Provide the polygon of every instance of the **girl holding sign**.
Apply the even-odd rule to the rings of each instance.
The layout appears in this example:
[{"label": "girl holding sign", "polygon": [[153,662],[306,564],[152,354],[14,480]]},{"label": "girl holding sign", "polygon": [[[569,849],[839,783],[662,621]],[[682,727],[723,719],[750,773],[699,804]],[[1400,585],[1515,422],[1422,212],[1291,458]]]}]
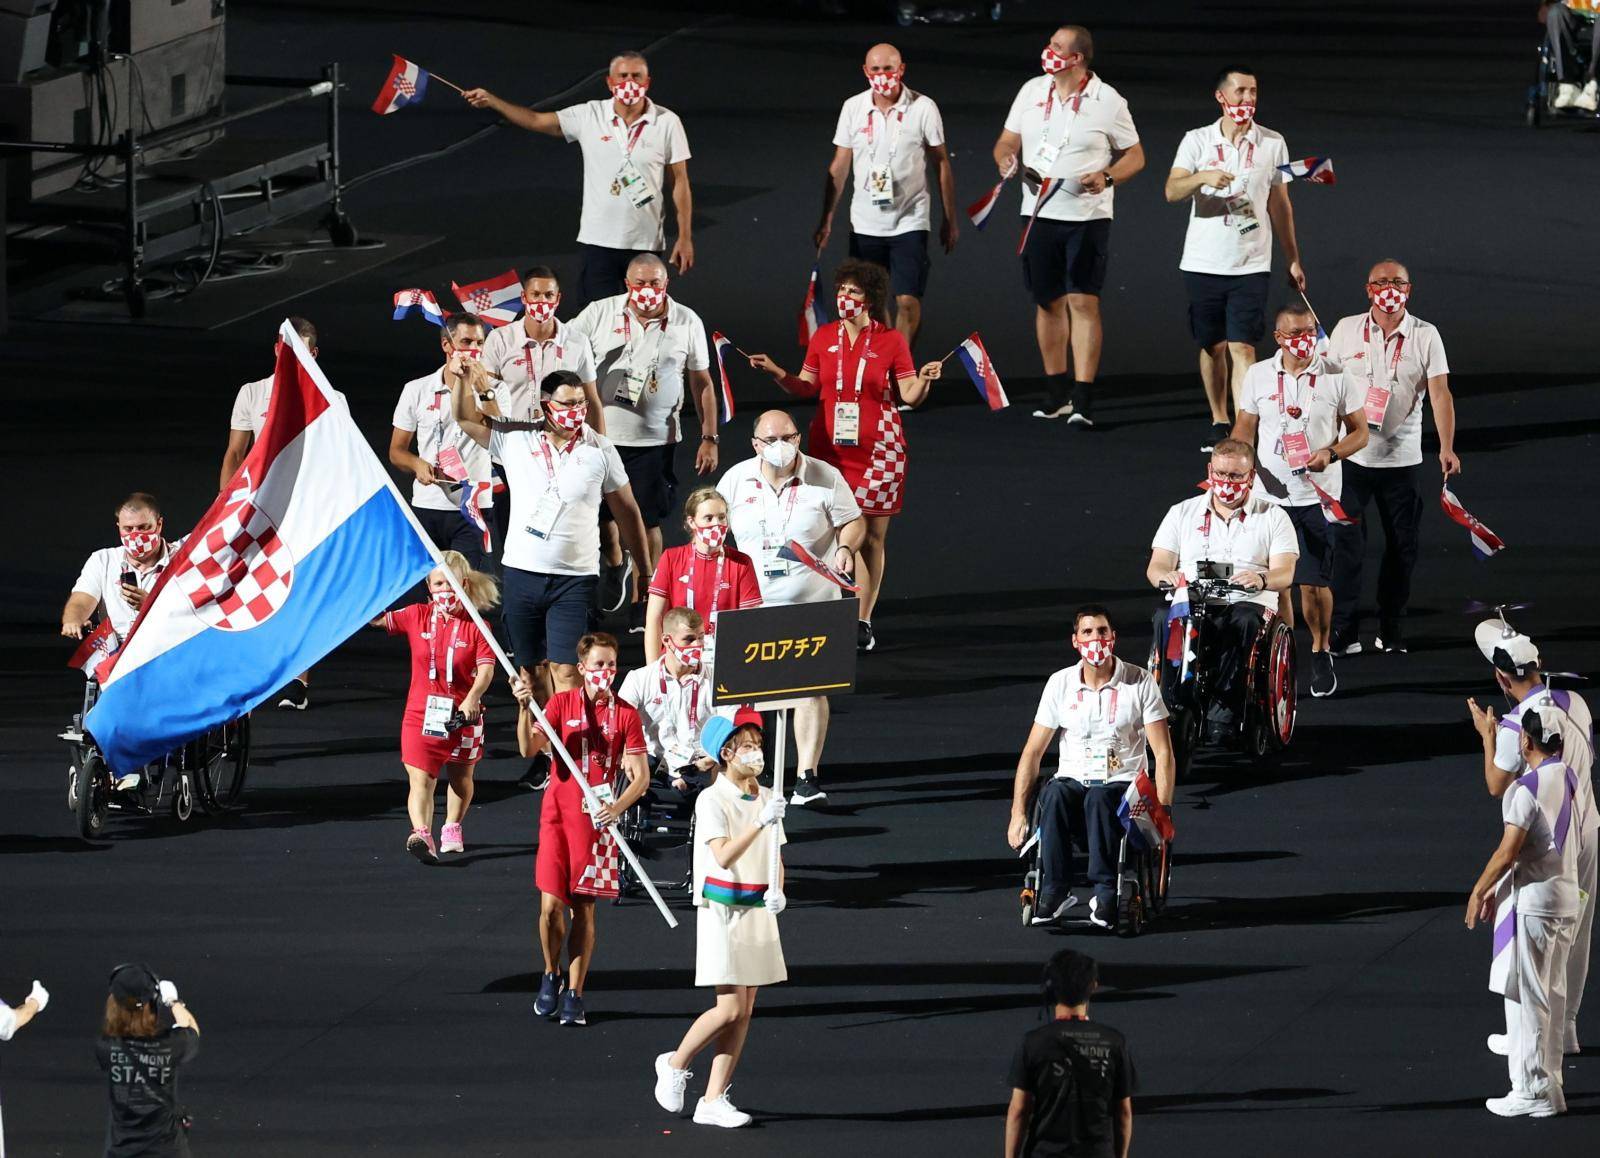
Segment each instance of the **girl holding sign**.
[{"label": "girl holding sign", "polygon": [[713,716],[701,730],[701,746],[718,761],[720,774],[695,802],[694,897],[698,910],[696,985],[716,987],[716,1003],[693,1023],[676,1050],[656,1057],[656,1101],[671,1113],[682,1112],[691,1059],[709,1044],[715,1046],[706,1093],[695,1105],[694,1123],[739,1128],[753,1119],[732,1104],[727,1093],[749,1029],[757,988],[787,980],[776,917],[786,907],[781,863],[771,844],[785,842],[781,825],[786,803],[758,783],[764,764],[760,715],[752,709],[742,709],[733,720]]}]

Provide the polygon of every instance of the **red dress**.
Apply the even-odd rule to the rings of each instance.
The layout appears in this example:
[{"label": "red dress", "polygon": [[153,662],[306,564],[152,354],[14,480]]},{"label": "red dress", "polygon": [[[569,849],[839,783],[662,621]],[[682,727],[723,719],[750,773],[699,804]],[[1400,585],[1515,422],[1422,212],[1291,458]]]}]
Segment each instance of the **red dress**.
[{"label": "red dress", "polygon": [[720,557],[700,555],[691,543],[665,549],[649,585],[649,594],[662,596],[667,602],[667,610],[682,606],[698,612],[704,620],[707,639],[714,635],[718,612],[756,607],[762,604],[758,578],[749,555],[725,546]]},{"label": "red dress", "polygon": [[[553,779],[542,795],[536,869],[536,888],[570,905],[573,895],[611,897],[618,895],[619,856],[610,832],[596,827],[583,807],[583,792],[560,757],[552,758]],[[573,760],[585,773],[590,785],[615,786],[619,778],[624,754],[646,753],[646,744],[637,711],[613,693],[598,707],[580,687],[554,694],[543,710]]]},{"label": "red dress", "polygon": [[[838,468],[848,483],[864,515],[896,515],[902,507],[907,448],[900,415],[898,381],[917,373],[904,337],[897,331],[873,320],[850,345],[843,322],[819,327],[808,345],[804,366],[816,379],[804,396],[820,399],[809,433],[807,453]],[[834,438],[836,402],[859,403],[858,445],[836,445]]]},{"label": "red dress", "polygon": [[479,666],[495,664],[494,654],[475,624],[468,617],[443,613],[430,603],[421,603],[385,613],[385,627],[391,635],[405,635],[410,643],[412,675],[402,726],[401,761],[437,777],[444,763],[473,765],[481,755],[483,736],[483,717],[447,737],[430,737],[422,734],[426,701],[429,695],[448,695],[457,707],[475,682]]}]

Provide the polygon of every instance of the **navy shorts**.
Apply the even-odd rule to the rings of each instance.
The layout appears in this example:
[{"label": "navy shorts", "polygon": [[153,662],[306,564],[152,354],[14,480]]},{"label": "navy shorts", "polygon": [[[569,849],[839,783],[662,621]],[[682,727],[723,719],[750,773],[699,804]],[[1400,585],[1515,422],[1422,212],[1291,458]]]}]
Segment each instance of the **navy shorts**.
[{"label": "navy shorts", "polygon": [[849,257],[876,263],[889,271],[892,295],[921,298],[925,295],[930,265],[928,250],[929,230],[915,230],[888,237],[861,235],[852,230],[849,235]]},{"label": "navy shorts", "polygon": [[[413,511],[428,537],[440,551],[455,550],[463,554],[474,571],[488,571],[488,558],[484,548],[482,532],[466,520],[459,510],[447,511],[427,508],[413,507]],[[488,521],[493,520],[493,511],[484,512]]]},{"label": "navy shorts", "polygon": [[510,634],[517,664],[530,669],[543,659],[559,664],[573,665],[577,663],[577,643],[589,628],[589,613],[597,585],[597,576],[543,574],[504,565],[502,569],[503,605],[502,618]]},{"label": "navy shorts", "polygon": [[1236,275],[1219,275],[1184,271],[1182,275],[1189,302],[1189,322],[1191,333],[1201,348],[1209,348],[1225,341],[1256,345],[1265,333],[1265,317],[1270,275],[1266,272]]},{"label": "navy shorts", "polygon": [[[646,528],[657,527],[671,518],[676,500],[677,482],[673,467],[673,461],[676,443],[662,446],[616,447]],[[601,523],[614,521],[608,504],[601,507]]]},{"label": "navy shorts", "polygon": [[636,256],[649,251],[613,248],[580,243],[581,261],[578,285],[580,301],[573,304],[579,309],[592,302],[625,292],[625,278],[627,267]]},{"label": "navy shorts", "polygon": [[1061,221],[1045,218],[1034,219],[1022,257],[1025,284],[1037,306],[1048,306],[1066,294],[1099,295],[1106,277],[1111,219],[1105,218],[1083,221]]},{"label": "navy shorts", "polygon": [[1293,580],[1296,585],[1320,587],[1331,586],[1332,565],[1337,532],[1348,529],[1329,523],[1320,504],[1289,506],[1284,508],[1295,528],[1300,553],[1296,565]]}]

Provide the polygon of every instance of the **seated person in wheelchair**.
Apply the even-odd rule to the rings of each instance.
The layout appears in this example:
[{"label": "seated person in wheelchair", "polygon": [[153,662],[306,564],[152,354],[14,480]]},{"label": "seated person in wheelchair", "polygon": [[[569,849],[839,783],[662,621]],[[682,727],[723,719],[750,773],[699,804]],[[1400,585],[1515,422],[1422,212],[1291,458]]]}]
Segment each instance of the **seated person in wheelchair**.
[{"label": "seated person in wheelchair", "polygon": [[[1294,526],[1284,509],[1252,495],[1255,471],[1255,449],[1248,443],[1227,437],[1214,445],[1207,492],[1171,506],[1154,537],[1146,577],[1153,587],[1178,586],[1180,580],[1193,581],[1225,571],[1231,588],[1226,594],[1227,610],[1209,620],[1210,639],[1203,646],[1216,657],[1215,684],[1220,694],[1208,710],[1207,736],[1214,741],[1228,735],[1244,706],[1249,651],[1268,612],[1278,608],[1278,593],[1290,588],[1299,552]],[[1158,613],[1157,654],[1165,654],[1165,611]],[[1190,591],[1190,599],[1200,598],[1198,592]]]},{"label": "seated person in wheelchair", "polygon": [[1124,832],[1116,812],[1130,784],[1154,756],[1157,797],[1163,805],[1171,806],[1175,782],[1175,763],[1167,722],[1168,712],[1154,679],[1144,669],[1115,657],[1116,632],[1106,608],[1087,604],[1076,611],[1072,641],[1082,661],[1050,676],[1016,771],[1008,838],[1012,848],[1021,849],[1029,837],[1031,804],[1043,757],[1057,731],[1061,733],[1059,769],[1039,790],[1037,805],[1041,872],[1037,910],[1040,923],[1061,917],[1078,899],[1071,894],[1073,842],[1087,847],[1089,880],[1093,889],[1087,919],[1104,928],[1114,928],[1119,848]]},{"label": "seated person in wheelchair", "polygon": [[[1548,50],[1556,80],[1556,91],[1551,103],[1555,109],[1571,108],[1592,113],[1600,109],[1600,88],[1597,84],[1597,65],[1600,61],[1600,4],[1595,0],[1558,0],[1540,4],[1539,11],[1547,29]],[[1588,50],[1586,62],[1580,60],[1578,45],[1587,40]],[[1582,88],[1577,84],[1581,67]]]},{"label": "seated person in wheelchair", "polygon": [[687,607],[673,607],[661,618],[660,654],[656,660],[629,672],[621,684],[620,699],[637,709],[658,781],[669,785],[688,801],[711,782],[717,761],[701,749],[699,737],[704,724],[715,714],[733,719],[734,708],[715,708],[711,673],[704,663],[704,622],[699,613]]},{"label": "seated person in wheelchair", "polygon": [[98,549],[89,556],[62,612],[61,635],[80,640],[96,612],[102,609],[119,639],[126,636],[152,588],[181,543],[168,543],[163,537],[164,522],[156,499],[151,494],[136,491],[120,504],[114,517],[122,545]]}]

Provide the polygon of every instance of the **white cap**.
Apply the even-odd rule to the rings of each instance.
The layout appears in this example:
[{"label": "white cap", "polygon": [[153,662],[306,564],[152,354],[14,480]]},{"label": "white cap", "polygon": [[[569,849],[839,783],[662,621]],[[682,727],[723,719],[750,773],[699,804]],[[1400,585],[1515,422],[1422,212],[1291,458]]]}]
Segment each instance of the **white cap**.
[{"label": "white cap", "polygon": [[1538,649],[1529,637],[1514,630],[1505,619],[1495,618],[1480,622],[1475,629],[1475,641],[1484,658],[1498,669],[1512,674],[1523,675],[1540,660]]},{"label": "white cap", "polygon": [[[1543,749],[1550,750],[1553,746],[1559,749],[1561,745],[1563,719],[1565,715],[1556,705],[1547,701],[1529,709],[1524,713],[1524,717],[1530,712],[1537,716],[1538,726],[1537,734],[1529,734],[1530,730],[1524,725],[1524,734]],[[1552,738],[1556,742],[1552,746]]]}]

